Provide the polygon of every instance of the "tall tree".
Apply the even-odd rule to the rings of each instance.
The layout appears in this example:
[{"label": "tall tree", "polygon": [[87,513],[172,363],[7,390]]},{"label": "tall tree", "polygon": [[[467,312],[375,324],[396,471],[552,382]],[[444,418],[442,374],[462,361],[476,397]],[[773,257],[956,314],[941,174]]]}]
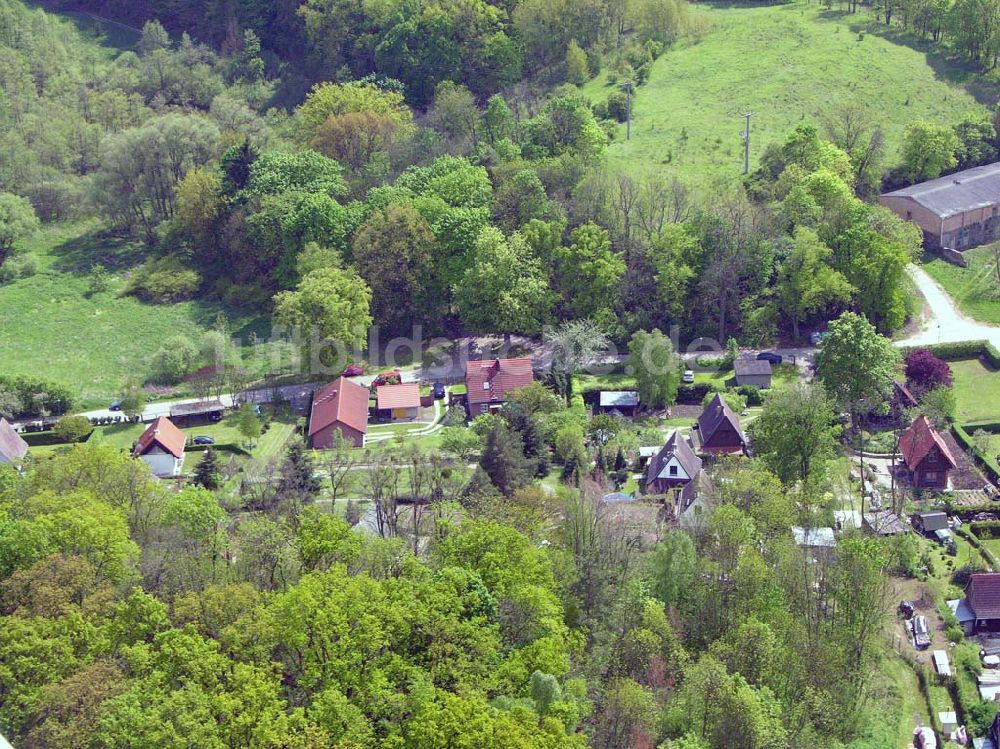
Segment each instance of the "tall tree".
[{"label": "tall tree", "polygon": [[797,227],[792,250],[779,270],[778,285],[778,297],[780,309],[792,323],[793,337],[798,340],[800,322],[808,316],[820,312],[835,303],[845,303],[849,301],[854,289],[842,274],[828,264],[833,252],[818,237],[815,232],[804,227]]},{"label": "tall tree", "polygon": [[376,323],[383,326],[392,334],[407,333],[416,322],[436,323],[442,309],[443,294],[436,277],[435,268],[436,239],[425,219],[412,206],[391,204],[382,211],[376,211],[358,231],[353,241],[353,253],[358,273],[372,291],[373,306],[372,311]]},{"label": "tall tree", "polygon": [[839,428],[834,425],[835,413],[822,384],[797,383],[794,387],[777,390],[768,396],[762,413],[748,428],[753,440],[755,453],[762,457],[770,469],[784,482],[807,481],[821,477],[825,472],[825,458],[833,456]]},{"label": "tall tree", "polygon": [[672,341],[657,328],[649,332],[639,331],[633,334],[629,344],[628,366],[635,378],[640,401],[645,407],[658,408],[671,405],[675,402],[680,380],[680,371],[681,361],[674,351]]},{"label": "tall tree", "polygon": [[857,417],[871,411],[884,409],[890,395],[900,356],[890,340],[883,336],[862,316],[846,311],[830,325],[829,333],[822,344],[817,371],[818,376],[838,406],[852,414],[857,427]]},{"label": "tall tree", "polygon": [[0,193],[0,267],[8,257],[14,254],[15,244],[28,237],[39,229],[39,221],[31,204],[26,198],[8,193]]}]

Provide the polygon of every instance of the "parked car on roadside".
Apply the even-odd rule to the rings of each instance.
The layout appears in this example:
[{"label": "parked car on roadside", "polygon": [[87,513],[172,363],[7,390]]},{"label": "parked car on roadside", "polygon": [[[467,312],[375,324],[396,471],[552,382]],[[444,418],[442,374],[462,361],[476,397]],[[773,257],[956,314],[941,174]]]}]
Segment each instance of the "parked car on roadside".
[{"label": "parked car on roadside", "polygon": [[215,442],[214,438],[207,436],[197,436],[192,439],[193,444],[198,445],[213,445]]},{"label": "parked car on roadside", "polygon": [[682,381],[689,384],[695,382],[695,373],[691,370],[685,370],[682,377]]},{"label": "parked car on roadside", "polygon": [[353,363],[348,365],[343,372],[343,376],[347,377],[351,377],[360,376],[364,374],[364,367],[359,364]]},{"label": "parked car on roadside", "polygon": [[402,380],[401,373],[397,370],[383,372],[377,375],[372,384],[376,387],[385,385],[396,384],[400,384]]},{"label": "parked car on roadside", "polygon": [[826,332],[814,332],[810,334],[810,344],[813,346],[817,346],[821,345],[826,338],[830,334]]},{"label": "parked car on roadside", "polygon": [[434,399],[441,399],[445,398],[446,394],[446,389],[444,383],[434,383],[432,389]]},{"label": "parked car on roadside", "polygon": [[910,625],[913,636],[914,646],[918,649],[926,649],[931,644],[931,633],[926,618],[922,615],[916,615],[911,621]]},{"label": "parked car on roadside", "polygon": [[109,410],[114,412],[121,411],[122,407],[122,401],[114,401],[109,405]]},{"label": "parked car on roadside", "polygon": [[771,352],[761,352],[756,357],[757,360],[768,361],[772,365],[777,365],[782,363],[783,357],[777,353]]}]

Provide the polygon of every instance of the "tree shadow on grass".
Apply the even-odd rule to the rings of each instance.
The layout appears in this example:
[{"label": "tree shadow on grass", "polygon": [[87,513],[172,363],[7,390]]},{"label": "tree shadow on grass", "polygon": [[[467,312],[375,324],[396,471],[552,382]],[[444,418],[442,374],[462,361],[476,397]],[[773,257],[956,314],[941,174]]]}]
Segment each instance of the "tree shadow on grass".
[{"label": "tree shadow on grass", "polygon": [[[90,275],[96,267],[102,266],[113,274],[124,275],[158,254],[144,242],[105,231],[94,231],[70,238],[53,247],[51,253],[54,258],[53,269],[59,272],[85,277]],[[266,341],[271,333],[270,316],[258,310],[239,309],[228,306],[217,300],[200,298],[191,301],[193,308],[192,320],[207,330],[214,327],[221,312],[228,320],[233,336],[244,342],[253,340]]]},{"label": "tree shadow on grass", "polygon": [[96,266],[103,266],[111,272],[121,272],[138,266],[153,254],[150,248],[142,242],[106,232],[91,232],[74,237],[56,245],[51,251],[56,260],[52,267],[57,271],[77,275],[89,275]]},{"label": "tree shadow on grass", "polygon": [[922,37],[897,25],[888,26],[864,14],[832,9],[820,12],[819,19],[832,22],[847,22],[849,30],[853,33],[873,34],[897,45],[908,47],[922,54],[926,63],[934,72],[936,78],[953,86],[962,88],[979,103],[992,108],[1000,98],[1000,80],[995,75],[986,73],[966,60],[949,53],[940,43]]}]

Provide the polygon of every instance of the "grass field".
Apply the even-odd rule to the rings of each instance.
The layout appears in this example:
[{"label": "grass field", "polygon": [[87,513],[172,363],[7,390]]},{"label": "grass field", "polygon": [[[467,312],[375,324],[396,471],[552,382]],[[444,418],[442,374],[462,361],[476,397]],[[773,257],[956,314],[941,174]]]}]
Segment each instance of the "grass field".
[{"label": "grass field", "polygon": [[[872,117],[884,130],[889,161],[894,161],[905,125],[917,119],[952,123],[968,110],[985,110],[964,87],[980,84],[971,72],[914,47],[888,40],[877,33],[863,33],[871,16],[823,10],[820,5],[800,1],[784,5],[712,6],[698,4],[694,14],[708,29],[672,47],[655,62],[649,81],[635,91],[631,141],[625,142],[623,125],[619,137],[609,148],[610,167],[682,180],[685,184],[704,189],[739,179],[743,167],[742,116],[747,109],[755,113],[751,123],[751,170],[768,144],[781,142],[801,121],[818,123],[847,103],[869,105]],[[594,101],[604,100],[612,89],[604,71],[582,89]],[[975,92],[984,99],[994,94],[980,89]]]},{"label": "grass field", "polygon": [[949,362],[953,375],[955,393],[957,405],[957,421],[961,424],[972,422],[995,421],[1000,420],[1000,372],[989,369],[977,358],[957,361]]},{"label": "grass field", "polygon": [[[178,333],[194,338],[213,326],[219,313],[225,311],[218,305],[195,302],[166,305],[147,305],[130,296],[119,296],[125,274],[144,259],[145,248],[138,243],[107,238],[93,233],[96,224],[52,225],[37,235],[25,249],[38,257],[38,273],[0,287],[0,374],[43,376],[63,383],[75,390],[81,407],[104,405],[120,393],[123,385],[131,377],[147,377],[151,358],[163,340]],[[116,279],[110,291],[89,294],[90,270],[99,263],[115,273]],[[248,336],[251,331],[266,335],[266,320],[241,317],[229,310],[229,319],[237,336]]]},{"label": "grass field", "polygon": [[963,254],[969,265],[963,268],[932,255],[925,256],[922,266],[949,294],[963,312],[970,317],[986,323],[1000,324],[1000,285],[997,274],[995,250],[1000,244],[998,243],[969,250]]}]

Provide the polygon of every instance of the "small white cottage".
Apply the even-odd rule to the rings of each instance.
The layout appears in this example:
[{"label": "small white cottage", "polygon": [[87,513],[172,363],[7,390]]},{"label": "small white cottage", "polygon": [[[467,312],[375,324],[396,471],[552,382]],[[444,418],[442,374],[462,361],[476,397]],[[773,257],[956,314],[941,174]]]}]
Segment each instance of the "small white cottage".
[{"label": "small white cottage", "polygon": [[162,478],[170,478],[179,476],[183,470],[185,435],[167,417],[158,417],[142,434],[134,447],[133,456],[140,458],[148,465],[155,476]]}]

